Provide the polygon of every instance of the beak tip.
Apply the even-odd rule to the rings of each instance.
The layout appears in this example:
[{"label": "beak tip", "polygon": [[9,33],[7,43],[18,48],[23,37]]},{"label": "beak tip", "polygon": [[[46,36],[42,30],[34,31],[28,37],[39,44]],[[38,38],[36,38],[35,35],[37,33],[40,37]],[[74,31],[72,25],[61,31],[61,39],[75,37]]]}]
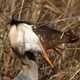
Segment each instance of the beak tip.
[{"label": "beak tip", "polygon": [[54,65],[53,64],[49,65],[52,67],[50,68],[54,68]]}]

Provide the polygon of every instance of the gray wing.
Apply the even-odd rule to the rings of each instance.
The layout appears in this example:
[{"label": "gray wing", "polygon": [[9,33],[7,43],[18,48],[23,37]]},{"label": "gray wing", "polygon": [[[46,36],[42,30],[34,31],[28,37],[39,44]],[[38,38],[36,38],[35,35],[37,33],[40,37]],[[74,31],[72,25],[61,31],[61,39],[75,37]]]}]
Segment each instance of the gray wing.
[{"label": "gray wing", "polygon": [[[46,44],[46,47],[52,48],[53,47],[63,43],[72,43],[78,40],[80,38],[73,33],[72,32],[71,30],[65,32],[62,38],[61,37],[63,32],[59,31],[49,27],[50,26],[44,25],[39,27],[35,30],[34,29],[35,32],[39,37],[43,43],[44,44]],[[54,27],[54,26],[53,25],[53,27]]]}]

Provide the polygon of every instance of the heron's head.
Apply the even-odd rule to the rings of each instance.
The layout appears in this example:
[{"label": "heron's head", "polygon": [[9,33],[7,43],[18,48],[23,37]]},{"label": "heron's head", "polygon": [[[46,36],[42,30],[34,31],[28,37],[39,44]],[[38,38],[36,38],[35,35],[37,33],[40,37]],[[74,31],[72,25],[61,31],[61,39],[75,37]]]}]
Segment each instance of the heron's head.
[{"label": "heron's head", "polygon": [[28,23],[24,21],[19,21],[13,20],[15,21],[12,21],[10,25],[11,27],[9,34],[9,38],[11,46],[15,51],[17,48],[17,52],[18,51],[20,55],[24,55],[25,51],[30,51],[34,53],[34,52],[39,53],[37,52],[41,53],[41,55],[47,60],[45,61],[49,61],[47,62],[52,66],[53,66],[51,62],[48,57],[48,55],[46,51],[39,38],[35,32],[33,30],[33,25]]}]

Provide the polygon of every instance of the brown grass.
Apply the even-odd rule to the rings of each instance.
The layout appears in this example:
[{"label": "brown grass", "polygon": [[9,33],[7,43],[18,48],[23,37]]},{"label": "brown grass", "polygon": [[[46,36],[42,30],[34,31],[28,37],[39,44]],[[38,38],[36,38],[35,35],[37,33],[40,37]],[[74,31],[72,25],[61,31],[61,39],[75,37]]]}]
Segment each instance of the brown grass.
[{"label": "brown grass", "polygon": [[[0,30],[2,30],[4,25],[7,23],[9,18],[14,14],[17,19],[29,21],[36,25],[41,25],[46,24],[53,25],[53,24],[57,26],[51,28],[57,29],[64,32],[68,29],[72,29],[79,37],[80,35],[80,0],[0,0]],[[39,66],[39,80],[80,80],[80,49],[80,39],[79,42],[71,44],[66,44],[64,45],[65,49],[63,55],[64,53],[64,59],[63,59],[57,54],[55,54],[56,52],[49,54],[50,58],[55,61],[54,68],[55,69],[51,69],[49,65],[38,55],[37,56],[37,62]],[[0,51],[4,51],[1,49],[0,49]],[[4,33],[3,30],[2,32]],[[1,56],[1,52],[0,54]],[[0,46],[1,47],[1,44]]]}]

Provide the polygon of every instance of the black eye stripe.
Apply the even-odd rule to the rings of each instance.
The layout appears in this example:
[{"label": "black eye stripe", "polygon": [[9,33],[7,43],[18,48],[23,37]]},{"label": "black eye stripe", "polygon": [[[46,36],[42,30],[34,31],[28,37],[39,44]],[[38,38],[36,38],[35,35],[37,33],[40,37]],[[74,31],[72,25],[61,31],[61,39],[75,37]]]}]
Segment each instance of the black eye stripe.
[{"label": "black eye stripe", "polygon": [[23,23],[30,25],[32,25],[32,23],[27,21],[24,21],[14,20],[15,19],[11,20],[10,25],[17,25]]}]

